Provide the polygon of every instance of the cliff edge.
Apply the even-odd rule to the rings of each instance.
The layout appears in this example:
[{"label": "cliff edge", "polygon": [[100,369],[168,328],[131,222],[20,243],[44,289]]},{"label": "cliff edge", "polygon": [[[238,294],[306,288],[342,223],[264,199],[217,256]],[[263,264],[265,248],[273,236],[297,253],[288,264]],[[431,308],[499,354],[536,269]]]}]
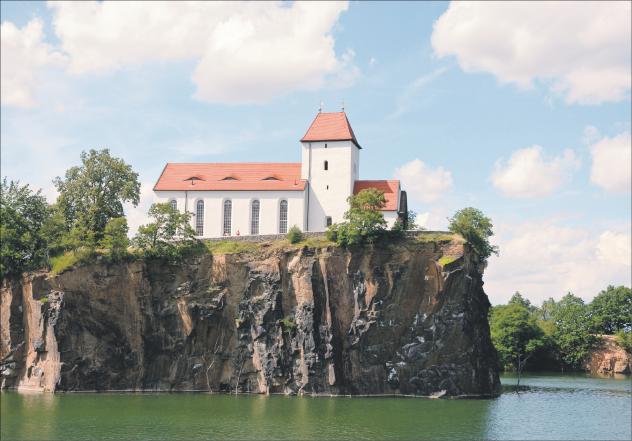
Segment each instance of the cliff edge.
[{"label": "cliff edge", "polygon": [[54,391],[113,390],[182,390],[296,394],[393,394],[431,396],[493,396],[499,392],[497,357],[491,342],[487,314],[490,304],[483,290],[482,267],[475,254],[458,237],[422,235],[397,242],[347,250],[335,247],[296,247],[259,244],[255,251],[227,255],[207,254],[174,266],[159,260],[141,260],[120,264],[95,263],[54,275],[42,272],[25,275],[21,280],[3,280],[1,295],[0,381],[3,389]]}]

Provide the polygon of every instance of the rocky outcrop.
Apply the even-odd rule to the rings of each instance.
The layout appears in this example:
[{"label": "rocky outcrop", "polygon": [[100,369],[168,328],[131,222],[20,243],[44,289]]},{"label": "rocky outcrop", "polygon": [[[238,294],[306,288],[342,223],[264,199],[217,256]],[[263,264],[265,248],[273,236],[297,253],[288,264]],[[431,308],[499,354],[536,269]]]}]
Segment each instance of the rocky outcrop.
[{"label": "rocky outcrop", "polygon": [[608,375],[621,374],[630,374],[632,371],[632,356],[617,344],[615,336],[609,335],[600,335],[601,340],[594,350],[592,350],[584,368],[594,374]]},{"label": "rocky outcrop", "polygon": [[174,266],[161,261],[138,261],[122,264],[92,264],[54,276],[44,273],[29,274],[19,281],[3,281],[1,297],[1,323],[0,370],[2,388],[54,391],[97,390],[190,390],[298,394],[385,394],[467,396],[491,396],[499,392],[497,357],[490,339],[487,317],[489,302],[484,292],[481,267],[474,254],[457,239],[428,241],[415,238],[383,246],[368,246],[350,251],[337,248],[292,248],[261,244],[256,252],[232,255],[203,255]]}]

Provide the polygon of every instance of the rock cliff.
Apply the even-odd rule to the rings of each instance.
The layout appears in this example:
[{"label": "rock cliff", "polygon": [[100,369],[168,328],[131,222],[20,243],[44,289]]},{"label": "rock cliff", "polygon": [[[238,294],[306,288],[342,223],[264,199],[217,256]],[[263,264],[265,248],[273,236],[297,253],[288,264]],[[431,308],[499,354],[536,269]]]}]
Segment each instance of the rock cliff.
[{"label": "rock cliff", "polygon": [[632,371],[632,356],[617,344],[615,336],[609,335],[600,335],[601,340],[595,349],[592,350],[584,366],[586,370],[594,374],[608,375],[621,374],[630,374]]},{"label": "rock cliff", "polygon": [[421,236],[382,246],[367,246],[349,251],[337,248],[297,248],[260,244],[254,252],[229,255],[203,255],[174,266],[158,260],[115,264],[97,263],[57,274],[37,273],[25,275],[22,280],[3,281],[1,296],[1,320],[0,371],[2,388],[54,391],[105,390],[183,390],[299,394],[384,394],[470,396],[492,396],[499,392],[497,357],[490,339],[487,314],[490,305],[483,290],[482,269],[474,254],[456,238],[430,239]]}]

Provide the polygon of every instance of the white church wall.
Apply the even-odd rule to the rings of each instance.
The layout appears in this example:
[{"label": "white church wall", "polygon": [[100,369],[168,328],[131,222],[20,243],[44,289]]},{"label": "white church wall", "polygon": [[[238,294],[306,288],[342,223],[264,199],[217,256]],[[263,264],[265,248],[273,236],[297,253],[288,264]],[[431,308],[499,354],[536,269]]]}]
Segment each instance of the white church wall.
[{"label": "white church wall", "polygon": [[[302,142],[302,178],[310,180],[308,231],[324,231],[326,227],[326,217],[330,215],[333,223],[340,222],[348,208],[347,198],[353,193],[353,167],[354,157],[356,161],[356,168],[359,168],[359,155],[353,150],[359,150],[351,141],[329,141],[327,142]],[[327,170],[323,167],[327,160]]]},{"label": "white church wall", "polygon": [[[224,201],[230,199],[232,203],[231,230],[231,235],[249,235],[251,231],[251,202],[256,199],[260,201],[259,222],[259,234],[279,234],[280,216],[280,202],[285,199],[288,203],[288,230],[295,224],[304,231],[305,191],[160,191],[156,191],[155,193],[159,202],[168,202],[175,199],[179,211],[184,211],[186,206],[190,213],[196,214],[196,204],[198,200],[204,200],[204,212],[203,237],[221,237],[223,233],[223,225]],[[192,215],[191,224],[195,230],[196,224],[196,218]]]},{"label": "white church wall", "polygon": [[387,228],[392,228],[396,221],[398,217],[398,215],[396,211],[383,211],[382,213],[384,216],[384,218],[387,223]]}]

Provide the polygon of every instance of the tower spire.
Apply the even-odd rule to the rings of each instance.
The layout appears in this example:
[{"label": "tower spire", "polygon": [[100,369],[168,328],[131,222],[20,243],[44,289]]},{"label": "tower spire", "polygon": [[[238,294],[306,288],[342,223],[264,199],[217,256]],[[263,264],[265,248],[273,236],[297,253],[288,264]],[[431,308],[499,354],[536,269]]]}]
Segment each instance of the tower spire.
[{"label": "tower spire", "polygon": [[318,112],[320,113],[322,112],[323,104],[324,104],[323,101],[321,101],[319,107]]},{"label": "tower spire", "polygon": [[341,111],[344,112],[345,110],[345,104],[344,100],[342,100],[341,107]]}]

